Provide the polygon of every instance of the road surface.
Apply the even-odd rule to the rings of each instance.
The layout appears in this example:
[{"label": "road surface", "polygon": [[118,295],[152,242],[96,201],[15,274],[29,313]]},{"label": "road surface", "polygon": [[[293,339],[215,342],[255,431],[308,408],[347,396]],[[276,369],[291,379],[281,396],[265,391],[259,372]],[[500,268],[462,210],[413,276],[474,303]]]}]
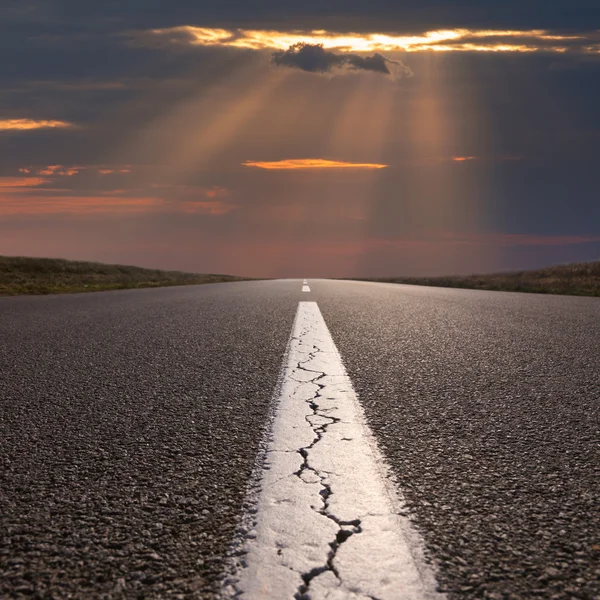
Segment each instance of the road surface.
[{"label": "road surface", "polygon": [[[301,302],[316,324],[315,335],[330,345],[328,356],[340,357],[357,404],[356,421],[364,420],[401,501],[403,519],[408,519],[422,549],[421,563],[435,575],[434,596],[453,598],[600,598],[599,424],[600,388],[600,299],[533,295],[310,279],[236,283],[58,296],[0,298],[0,598],[218,598],[225,588],[223,572],[229,572],[232,541],[256,508],[248,492],[260,477],[266,442],[276,412],[284,361]],[[386,598],[429,597],[426,592],[403,592],[397,585],[381,593]],[[350,598],[347,590],[334,597],[316,588],[316,580],[304,597]],[[323,414],[314,409],[313,430],[323,436]],[[362,457],[349,436],[346,456]]]}]

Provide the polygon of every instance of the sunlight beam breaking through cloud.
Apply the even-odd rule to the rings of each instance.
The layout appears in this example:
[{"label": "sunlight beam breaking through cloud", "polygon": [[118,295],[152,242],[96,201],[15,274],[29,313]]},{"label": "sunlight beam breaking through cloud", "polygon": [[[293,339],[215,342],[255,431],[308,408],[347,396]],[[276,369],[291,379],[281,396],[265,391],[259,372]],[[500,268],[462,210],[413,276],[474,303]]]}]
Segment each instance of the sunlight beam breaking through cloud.
[{"label": "sunlight beam breaking through cloud", "polygon": [[285,170],[318,169],[382,169],[389,166],[385,164],[371,163],[361,163],[340,161],[336,161],[325,159],[316,159],[290,159],[275,161],[245,161],[241,164],[244,166],[258,168],[268,170]]},{"label": "sunlight beam breaking through cloud", "polygon": [[419,35],[393,35],[381,33],[335,33],[324,30],[292,31],[203,28],[204,27],[182,26],[138,32],[141,39],[159,36],[176,45],[217,46],[247,49],[284,51],[297,44],[320,45],[329,50],[333,49],[343,52],[419,52],[426,51],[449,52],[539,52],[563,53],[571,51],[583,54],[600,54],[600,30],[573,34],[561,34],[542,29],[528,30],[473,30],[465,28],[427,31]]}]

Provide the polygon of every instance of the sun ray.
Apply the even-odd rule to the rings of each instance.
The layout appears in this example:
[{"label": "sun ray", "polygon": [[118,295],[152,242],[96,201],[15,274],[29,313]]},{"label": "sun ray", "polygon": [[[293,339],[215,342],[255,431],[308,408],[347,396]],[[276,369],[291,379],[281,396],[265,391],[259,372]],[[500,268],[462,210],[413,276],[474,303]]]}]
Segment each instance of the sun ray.
[{"label": "sun ray", "polygon": [[[407,172],[407,184],[404,189],[403,207],[406,223],[405,230],[422,240],[466,232],[481,232],[487,217],[484,195],[486,171],[478,156],[485,155],[489,146],[486,118],[475,94],[455,96],[446,86],[443,74],[451,69],[456,76],[460,76],[460,65],[446,57],[431,54],[422,58],[419,68],[420,83],[405,119],[407,139],[413,155],[414,167]],[[415,254],[413,269],[427,272],[432,267],[428,263],[432,260],[448,269],[458,268],[467,258],[468,248],[457,245],[444,250],[443,257],[439,252],[423,253],[421,260]]]},{"label": "sun ray", "polygon": [[205,169],[235,143],[236,137],[243,135],[243,129],[267,103],[277,88],[281,86],[289,74],[282,71],[249,68],[245,70],[238,69],[222,82],[211,89],[199,89],[197,93],[176,105],[171,105],[168,111],[150,123],[132,139],[127,142],[120,152],[125,156],[136,156],[140,162],[161,165],[161,175],[164,180],[169,180],[176,184],[185,183],[187,176],[200,169]]}]

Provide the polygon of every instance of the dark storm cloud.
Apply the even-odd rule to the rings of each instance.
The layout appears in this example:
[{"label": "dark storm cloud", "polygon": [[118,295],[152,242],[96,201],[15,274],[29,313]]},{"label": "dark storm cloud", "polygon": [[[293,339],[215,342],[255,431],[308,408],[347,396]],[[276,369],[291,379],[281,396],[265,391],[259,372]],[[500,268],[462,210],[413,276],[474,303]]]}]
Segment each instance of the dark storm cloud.
[{"label": "dark storm cloud", "polygon": [[[284,51],[277,51],[272,54],[272,61],[274,65],[296,68],[309,72],[325,73],[330,71],[334,68],[340,68],[345,65],[348,57],[340,55],[330,51],[325,50],[322,45],[315,45],[300,43],[292,46]],[[389,72],[386,67],[385,73]]]},{"label": "dark storm cloud", "polygon": [[327,73],[337,68],[370,71],[387,75],[393,74],[390,70],[391,64],[394,75],[401,77],[409,77],[413,75],[412,70],[399,61],[390,59],[378,53],[365,57],[352,54],[340,54],[327,50],[320,44],[297,43],[284,51],[277,51],[272,54],[272,63],[278,66],[285,66],[315,73]]},{"label": "dark storm cloud", "polygon": [[[364,70],[368,70],[380,73],[389,74],[390,72],[388,64],[392,63],[396,65],[403,65],[398,61],[391,60],[379,53],[376,53],[371,56],[363,57],[356,55],[349,55],[347,58],[347,64],[355,69]],[[410,72],[411,76],[412,73],[408,67],[404,67]]]}]

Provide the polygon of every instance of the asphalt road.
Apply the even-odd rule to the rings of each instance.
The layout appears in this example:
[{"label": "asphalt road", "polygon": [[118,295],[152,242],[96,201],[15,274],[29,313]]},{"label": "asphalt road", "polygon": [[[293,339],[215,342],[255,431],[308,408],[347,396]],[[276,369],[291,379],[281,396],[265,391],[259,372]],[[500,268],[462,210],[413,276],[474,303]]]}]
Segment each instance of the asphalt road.
[{"label": "asphalt road", "polygon": [[299,300],[317,300],[380,446],[393,471],[432,559],[438,564],[440,588],[451,598],[600,598],[600,457],[598,452],[600,391],[600,300],[376,284],[309,280],[312,292],[302,294],[300,281],[252,282],[34,298],[0,298],[0,598],[215,598],[219,591],[219,578],[271,407],[272,397]]}]

